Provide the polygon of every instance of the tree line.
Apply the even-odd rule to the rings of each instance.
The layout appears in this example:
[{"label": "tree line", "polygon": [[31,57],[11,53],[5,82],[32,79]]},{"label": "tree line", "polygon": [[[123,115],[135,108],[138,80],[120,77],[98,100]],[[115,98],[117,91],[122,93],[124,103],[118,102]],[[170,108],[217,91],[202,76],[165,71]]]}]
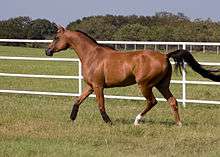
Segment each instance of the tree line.
[{"label": "tree line", "polygon": [[33,20],[29,17],[14,17],[16,18],[11,18],[7,20],[0,21],[0,38],[4,39],[46,39],[51,38],[51,37],[56,31],[56,24],[49,21],[50,20],[43,19],[39,19]]},{"label": "tree line", "polygon": [[[91,16],[76,20],[71,22],[67,25],[67,29],[72,30],[80,30],[85,32],[97,40],[113,40],[136,41],[184,41],[207,42],[220,42],[220,22],[209,19],[204,20],[202,19],[198,19],[192,20],[188,17],[181,13],[174,14],[169,12],[160,12],[152,16],[138,16],[134,15],[128,16],[117,16],[113,15],[97,16]],[[0,38],[4,38],[11,39],[9,38],[22,39],[51,39],[55,33],[57,29],[56,24],[46,19],[37,19],[33,20],[29,17],[16,17],[5,20],[0,21]]]},{"label": "tree line", "polygon": [[209,19],[204,20],[200,19],[191,20],[182,13],[175,14],[168,12],[160,12],[152,16],[138,16],[134,15],[130,16],[115,16],[111,15],[101,16],[94,16],[86,17],[82,19],[71,22],[67,27],[68,29],[73,30],[78,29],[82,30],[86,32],[98,40],[114,40],[137,41],[184,41],[207,42],[220,42],[220,22],[216,22]]}]

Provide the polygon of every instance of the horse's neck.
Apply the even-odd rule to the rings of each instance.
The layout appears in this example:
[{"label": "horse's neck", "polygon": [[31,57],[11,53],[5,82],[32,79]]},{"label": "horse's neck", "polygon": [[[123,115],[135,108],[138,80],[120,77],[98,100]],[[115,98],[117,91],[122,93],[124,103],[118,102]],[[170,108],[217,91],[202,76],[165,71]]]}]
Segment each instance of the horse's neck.
[{"label": "horse's neck", "polygon": [[78,56],[82,63],[86,60],[87,60],[89,56],[90,58],[92,54],[93,55],[92,51],[94,51],[98,46],[97,44],[92,41],[88,40],[85,40],[85,38],[81,38],[80,37],[73,39],[70,45],[71,45],[71,46],[75,51],[75,52]]}]

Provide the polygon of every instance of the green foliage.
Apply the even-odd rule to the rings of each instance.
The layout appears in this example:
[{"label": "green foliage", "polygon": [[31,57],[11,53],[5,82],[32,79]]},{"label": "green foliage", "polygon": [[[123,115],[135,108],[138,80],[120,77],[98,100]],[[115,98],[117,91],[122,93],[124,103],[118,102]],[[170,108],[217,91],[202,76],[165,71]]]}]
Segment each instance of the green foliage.
[{"label": "green foliage", "polygon": [[55,23],[51,23],[51,22],[45,19],[37,19],[30,22],[28,33],[27,36],[28,39],[46,39],[51,37],[56,31],[56,25]]},{"label": "green foliage", "polygon": [[15,17],[17,18],[12,18],[8,20],[4,21],[0,21],[0,38],[13,38],[22,39],[27,38],[27,34],[29,25],[31,21],[32,20],[28,17]]},{"label": "green foliage", "polygon": [[126,40],[135,41],[142,40],[142,41],[147,39],[147,35],[148,35],[149,28],[139,24],[129,24],[125,25],[120,28],[114,33],[113,38],[113,39],[118,40]]},{"label": "green foliage", "polygon": [[11,18],[7,20],[1,21],[0,22],[0,38],[13,39],[43,39],[50,38],[56,31],[56,24],[49,21],[45,19],[41,19],[31,20],[31,18],[29,17],[17,17],[15,18]]},{"label": "green foliage", "polygon": [[82,21],[78,20],[75,22],[70,23],[67,27],[68,29],[73,30],[79,29],[85,32],[86,32],[92,36],[97,40],[103,40],[103,39],[107,40],[111,40],[111,36],[114,32],[116,28],[117,23],[118,24],[116,20],[115,22],[113,16],[107,15],[108,16],[103,16],[91,17],[83,18]]},{"label": "green foliage", "polygon": [[168,12],[160,12],[155,14],[155,16],[138,16],[134,15],[130,16],[115,16],[111,15],[101,16],[94,16],[86,17],[81,20],[77,20],[70,23],[67,28],[71,30],[79,29],[84,31],[93,37],[97,40],[132,40],[141,41],[145,40],[150,41],[199,41],[197,42],[205,41],[220,41],[220,22],[214,22],[209,19],[205,20],[197,19],[193,21],[191,20],[182,13],[175,14]]},{"label": "green foliage", "polygon": [[[134,15],[128,16],[116,16],[112,15],[98,16],[91,16],[76,20],[71,22],[67,25],[67,29],[72,30],[81,30],[87,33],[91,36],[97,40],[123,40],[127,41],[131,40],[140,41],[179,41],[212,42],[216,42],[220,41],[220,22],[215,22],[210,19],[203,20],[199,19],[191,20],[182,13],[175,14],[168,12],[159,12],[152,16],[138,16]],[[52,38],[52,36],[56,31],[56,24],[49,21],[45,19],[39,19],[33,20],[29,17],[16,17],[4,21],[0,21],[0,38],[16,38],[21,39],[25,38],[30,39],[47,39]]]}]

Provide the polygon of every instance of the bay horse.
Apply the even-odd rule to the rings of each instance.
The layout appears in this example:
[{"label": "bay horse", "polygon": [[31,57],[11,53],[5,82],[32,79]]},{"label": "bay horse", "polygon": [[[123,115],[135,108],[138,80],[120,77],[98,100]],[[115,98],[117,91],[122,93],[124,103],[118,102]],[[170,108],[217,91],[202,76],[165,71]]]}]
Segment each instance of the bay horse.
[{"label": "bay horse", "polygon": [[71,48],[73,49],[78,56],[82,64],[83,78],[87,85],[80,96],[76,100],[73,105],[72,111],[70,117],[73,122],[76,119],[80,104],[92,93],[94,92],[96,96],[96,100],[103,120],[107,123],[112,123],[105,109],[104,100],[104,94],[103,92],[104,88],[120,87],[132,85],[137,83],[144,97],[146,98],[147,104],[143,111],[137,115],[133,125],[139,125],[139,122],[148,111],[158,103],[152,91],[153,86],[157,88],[167,101],[171,107],[175,120],[177,126],[182,126],[179,115],[177,101],[169,89],[172,72],[172,67],[169,58],[173,58],[176,63],[176,67],[182,69],[185,61],[195,71],[204,77],[216,81],[220,82],[220,76],[213,74],[214,71],[204,69],[193,57],[187,50],[177,50],[168,54],[164,54],[150,50],[136,51],[129,53],[122,52],[97,43],[92,37],[81,31],[70,31],[62,27],[59,27],[56,35],[53,41],[45,51],[47,56],[53,56],[54,53]]}]

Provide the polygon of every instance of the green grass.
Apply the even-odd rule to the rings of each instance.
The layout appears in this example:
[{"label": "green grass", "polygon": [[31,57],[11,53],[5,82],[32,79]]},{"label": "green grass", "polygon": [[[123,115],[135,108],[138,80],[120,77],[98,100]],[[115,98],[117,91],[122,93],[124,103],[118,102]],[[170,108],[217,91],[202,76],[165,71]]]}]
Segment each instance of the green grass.
[{"label": "green grass", "polygon": [[183,127],[179,128],[175,127],[173,119],[168,106],[164,103],[159,103],[145,118],[144,122],[138,127],[133,126],[133,122],[135,117],[145,106],[143,101],[109,100],[106,101],[107,110],[114,124],[113,126],[109,126],[103,123],[94,99],[89,99],[82,105],[75,123],[73,124],[69,119],[69,114],[73,100],[69,97],[55,97],[35,96],[13,95],[4,94],[0,96],[1,105],[0,116],[0,156],[205,156],[220,156],[219,146],[220,142],[219,129],[219,116],[220,108],[214,105],[208,106],[203,106],[191,105],[186,108],[180,107],[180,112],[183,122]]},{"label": "green grass", "polygon": [[[166,103],[161,102],[147,114],[139,128],[132,125],[135,117],[145,106],[145,101],[135,101],[106,99],[106,105],[107,111],[113,122],[113,126],[106,125],[102,120],[94,98],[89,98],[82,104],[76,122],[72,123],[69,118],[74,98],[70,97],[38,96],[11,94],[0,94],[0,156],[13,156],[17,157],[34,156],[94,156],[98,157],[109,156],[160,156],[164,157],[177,156],[196,156],[201,157],[211,156],[215,157],[220,156],[220,106],[210,104],[206,105],[188,104],[184,109],[180,104],[180,115],[183,122],[183,127],[179,128],[175,126],[173,117],[169,107]],[[78,75],[77,65],[73,63],[67,63],[40,61],[4,61],[0,60],[0,72],[40,74],[71,75]],[[0,89],[9,89],[69,92],[78,92],[77,81],[72,80],[46,79],[20,78],[0,77]],[[187,98],[196,99],[220,100],[220,89],[215,86],[187,85]],[[14,47],[0,47],[0,56],[32,56],[45,57],[44,53],[42,49],[37,49]],[[107,89],[106,94],[141,95],[136,85],[123,88]],[[220,57],[215,54],[201,54],[197,53],[193,55],[200,61],[219,61]],[[181,99],[181,85],[172,85],[171,88],[175,96]],[[188,69],[187,80],[205,80]],[[71,51],[56,54],[55,57],[75,57]],[[180,79],[182,75],[176,75],[174,72],[173,79]],[[156,96],[161,95],[155,90]]]}]

